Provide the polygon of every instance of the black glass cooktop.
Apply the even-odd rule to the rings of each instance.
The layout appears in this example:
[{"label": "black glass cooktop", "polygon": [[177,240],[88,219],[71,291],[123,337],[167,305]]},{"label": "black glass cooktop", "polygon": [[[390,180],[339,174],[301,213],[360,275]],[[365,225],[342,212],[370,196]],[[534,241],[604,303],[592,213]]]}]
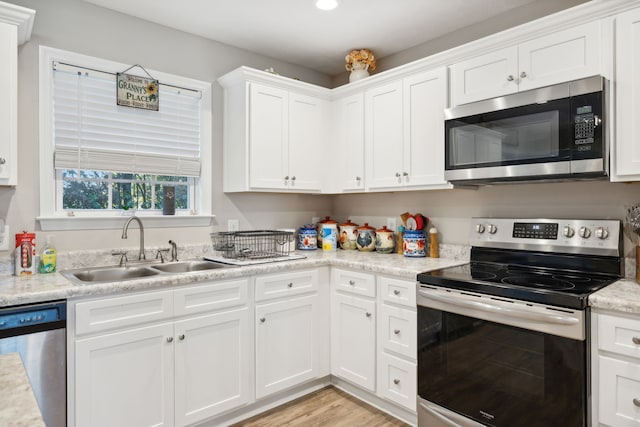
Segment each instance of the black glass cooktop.
[{"label": "black glass cooktop", "polygon": [[447,268],[419,274],[417,280],[421,283],[462,290],[563,307],[581,309],[587,307],[587,299],[590,294],[616,281],[618,277],[606,275],[588,274],[565,270],[515,266],[507,264],[484,262],[472,262],[461,266]]}]

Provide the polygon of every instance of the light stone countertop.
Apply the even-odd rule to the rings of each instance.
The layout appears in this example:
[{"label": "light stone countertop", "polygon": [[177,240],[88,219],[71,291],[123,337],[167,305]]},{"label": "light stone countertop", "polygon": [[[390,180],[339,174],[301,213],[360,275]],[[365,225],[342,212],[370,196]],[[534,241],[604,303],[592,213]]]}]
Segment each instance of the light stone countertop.
[{"label": "light stone countertop", "polygon": [[43,419],[19,353],[9,353],[0,355],[0,388],[0,421],[0,425],[4,426],[19,427],[46,427]]},{"label": "light stone countertop", "polygon": [[636,314],[640,315],[640,284],[630,279],[622,279],[590,295],[588,300],[589,304],[592,308],[603,309],[632,314]]},{"label": "light stone countertop", "polygon": [[295,255],[305,255],[305,259],[292,260],[238,267],[177,274],[164,274],[132,280],[105,283],[79,284],[72,282],[59,273],[17,277],[10,275],[0,275],[0,307],[65,299],[106,295],[124,292],[142,291],[197,283],[202,281],[217,280],[247,276],[283,272],[291,270],[328,266],[340,267],[379,274],[385,274],[415,280],[418,273],[467,263],[469,258],[456,254],[456,259],[448,258],[413,258],[395,254],[381,254],[374,252],[344,251],[325,252],[321,250],[313,251],[296,251]]}]

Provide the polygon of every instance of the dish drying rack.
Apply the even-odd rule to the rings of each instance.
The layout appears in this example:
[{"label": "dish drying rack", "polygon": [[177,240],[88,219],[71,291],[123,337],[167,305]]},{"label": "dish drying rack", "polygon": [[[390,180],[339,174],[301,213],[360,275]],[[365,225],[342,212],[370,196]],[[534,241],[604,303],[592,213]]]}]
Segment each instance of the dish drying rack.
[{"label": "dish drying rack", "polygon": [[217,232],[211,233],[213,249],[221,254],[224,258],[243,259],[264,259],[289,256],[290,248],[289,242],[294,239],[294,233],[290,231],[264,230],[254,230],[252,231]]}]

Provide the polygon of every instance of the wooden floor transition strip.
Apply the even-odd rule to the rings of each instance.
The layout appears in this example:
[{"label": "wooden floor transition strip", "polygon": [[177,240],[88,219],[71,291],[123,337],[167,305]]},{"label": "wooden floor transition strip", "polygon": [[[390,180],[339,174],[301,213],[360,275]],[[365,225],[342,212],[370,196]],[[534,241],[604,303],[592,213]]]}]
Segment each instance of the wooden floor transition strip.
[{"label": "wooden floor transition strip", "polygon": [[305,426],[356,427],[360,426],[373,427],[402,426],[404,427],[408,425],[334,387],[329,386],[261,414],[237,424],[232,427],[272,427]]}]

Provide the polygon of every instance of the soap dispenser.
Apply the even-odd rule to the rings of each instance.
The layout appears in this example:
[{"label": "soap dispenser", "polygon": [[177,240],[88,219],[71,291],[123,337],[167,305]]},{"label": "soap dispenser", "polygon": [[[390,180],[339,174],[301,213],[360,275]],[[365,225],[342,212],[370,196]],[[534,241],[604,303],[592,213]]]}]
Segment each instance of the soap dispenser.
[{"label": "soap dispenser", "polygon": [[55,248],[52,243],[52,236],[46,236],[46,242],[41,251],[40,258],[39,273],[52,273],[56,271],[57,257],[57,252]]}]

